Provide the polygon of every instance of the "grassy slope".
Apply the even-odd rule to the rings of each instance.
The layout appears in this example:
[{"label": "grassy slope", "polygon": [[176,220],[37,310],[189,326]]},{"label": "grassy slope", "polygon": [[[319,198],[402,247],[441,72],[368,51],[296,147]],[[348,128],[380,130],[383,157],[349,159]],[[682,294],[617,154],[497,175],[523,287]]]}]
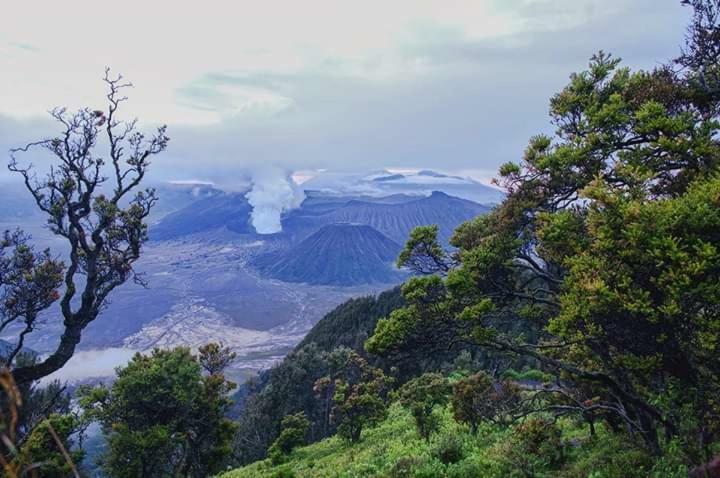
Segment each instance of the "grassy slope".
[{"label": "grassy slope", "polygon": [[[289,458],[288,462],[280,466],[272,467],[267,459],[226,474],[222,478],[236,478],[269,477],[287,469],[292,470],[297,477],[336,477],[340,478],[380,476],[389,471],[398,459],[409,456],[426,458],[432,464],[431,450],[433,443],[439,439],[442,434],[457,433],[456,427],[449,416],[443,418],[443,430],[428,444],[417,436],[412,418],[404,409],[395,404],[390,409],[388,419],[378,426],[364,431],[361,442],[353,445],[335,436],[312,445],[295,450]],[[467,433],[463,431],[462,436],[467,439]],[[444,467],[438,460],[436,464]],[[478,440],[479,445],[485,440]]]},{"label": "grassy slope", "polygon": [[[449,408],[442,411],[442,429],[427,443],[419,438],[415,431],[412,417],[396,404],[391,406],[388,419],[377,427],[363,432],[361,443],[351,445],[335,437],[294,451],[283,465],[273,467],[267,459],[225,474],[222,478],[287,477],[442,477],[490,477],[525,476],[519,468],[526,468],[527,464],[508,468],[507,449],[512,431],[487,425],[474,437],[463,427],[453,422]],[[535,477],[605,477],[686,476],[684,468],[674,469],[677,473],[668,474],[668,468],[650,470],[652,464],[645,454],[601,430],[594,442],[588,439],[586,429],[567,421],[561,423],[566,450],[566,463],[558,469],[537,469]],[[442,442],[453,436],[462,441],[463,459],[455,464],[444,465],[437,457],[436,451]]]}]

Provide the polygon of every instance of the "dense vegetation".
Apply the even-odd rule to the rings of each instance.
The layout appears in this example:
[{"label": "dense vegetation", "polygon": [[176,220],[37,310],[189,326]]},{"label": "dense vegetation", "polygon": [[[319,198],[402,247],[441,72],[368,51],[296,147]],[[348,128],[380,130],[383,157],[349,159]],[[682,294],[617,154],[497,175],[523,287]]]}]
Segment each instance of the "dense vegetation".
[{"label": "dense vegetation", "polygon": [[284,477],[347,477],[372,476],[392,478],[409,477],[493,478],[518,477],[555,477],[578,478],[583,477],[662,478],[687,476],[687,468],[672,453],[659,460],[634,443],[618,436],[604,426],[599,426],[594,439],[588,439],[587,430],[574,420],[566,418],[557,421],[533,419],[514,426],[505,426],[483,421],[475,435],[470,428],[453,421],[451,407],[437,407],[434,413],[437,429],[427,441],[417,432],[412,412],[396,403],[389,407],[388,418],[379,425],[364,432],[362,441],[353,444],[337,436],[293,451],[280,463],[264,460],[223,475],[227,478]]},{"label": "dense vegetation", "polygon": [[[434,366],[401,375],[391,396],[395,413],[377,429],[343,435],[291,453],[287,464],[274,468],[263,462],[237,472],[234,476],[424,476],[632,476],[685,476],[693,465],[711,462],[693,474],[718,473],[712,457],[720,451],[720,174],[720,1],[687,0],[694,13],[681,57],[650,71],[633,71],[603,51],[593,56],[587,70],[571,76],[569,84],[549,102],[555,134],[532,137],[522,161],[501,166],[499,183],[509,194],[499,207],[460,226],[450,240],[451,250],[446,250],[434,226],[414,230],[397,262],[418,274],[402,285],[403,304],[381,319],[364,346],[370,361],[390,372],[410,357],[435,357],[439,351],[482,350],[510,358],[500,365],[533,365],[535,379],[475,361],[488,372],[457,369],[452,373],[462,375],[449,392],[443,374],[428,373]],[[441,409],[445,412],[444,431],[437,440],[468,440],[451,451],[432,452]],[[409,428],[426,443],[409,451]],[[334,394],[328,407],[343,407],[348,395]],[[379,407],[371,406],[364,416],[376,421]],[[454,467],[467,456],[473,464],[460,471]],[[371,387],[377,376],[356,379]]]},{"label": "dense vegetation", "polygon": [[335,433],[336,426],[328,420],[329,414],[317,397],[314,389],[316,381],[331,373],[333,351],[344,348],[348,350],[362,351],[363,342],[371,333],[379,319],[404,303],[399,290],[395,289],[381,294],[377,298],[369,297],[350,300],[329,313],[316,325],[299,345],[277,366],[260,376],[258,380],[246,383],[241,391],[250,395],[243,401],[238,423],[240,428],[236,440],[236,459],[242,463],[247,463],[264,457],[269,446],[280,434],[282,418],[302,411],[310,422],[307,434],[309,440],[316,441]]},{"label": "dense vegetation", "polygon": [[117,378],[110,387],[83,388],[78,392],[84,420],[99,422],[109,445],[101,458],[102,467],[109,476],[127,477],[148,476],[173,476],[204,477],[222,470],[231,450],[230,444],[236,427],[225,416],[230,404],[227,394],[236,386],[224,379],[222,372],[235,355],[228,350],[214,343],[202,347],[196,357],[186,347],[169,350],[155,350],[149,355],[136,354],[127,366],[118,369]]}]

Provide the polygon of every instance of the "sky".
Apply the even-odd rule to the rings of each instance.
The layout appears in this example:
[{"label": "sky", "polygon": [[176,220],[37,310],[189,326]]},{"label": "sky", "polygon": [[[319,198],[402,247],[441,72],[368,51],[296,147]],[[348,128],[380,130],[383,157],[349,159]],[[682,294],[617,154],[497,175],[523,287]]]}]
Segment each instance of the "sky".
[{"label": "sky", "polygon": [[547,113],[549,97],[564,86],[571,72],[583,69],[592,53],[602,49],[621,57],[632,68],[651,68],[677,55],[689,13],[677,0],[366,0],[168,1],[126,0],[117,4],[83,0],[68,2],[30,0],[4,4],[0,32],[0,151],[53,134],[58,128],[47,120],[47,110],[55,106],[103,108],[103,71],[107,65],[135,84],[122,111],[126,118],[138,117],[146,130],[163,123],[169,124],[170,147],[153,165],[152,177],[159,180],[206,180],[231,188],[262,170],[284,175],[295,171],[429,168],[489,180],[502,162],[519,159],[530,135],[551,131]]}]

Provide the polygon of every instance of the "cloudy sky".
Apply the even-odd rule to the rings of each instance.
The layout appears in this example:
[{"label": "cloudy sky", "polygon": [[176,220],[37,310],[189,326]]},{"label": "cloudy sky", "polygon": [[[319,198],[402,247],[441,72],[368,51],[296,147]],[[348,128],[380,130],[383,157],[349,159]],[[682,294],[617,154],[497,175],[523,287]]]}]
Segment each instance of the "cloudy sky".
[{"label": "cloudy sky", "polygon": [[583,68],[591,54],[600,48],[618,55],[633,67],[649,68],[677,54],[688,14],[676,0],[398,0],[172,1],[126,0],[114,3],[80,0],[69,2],[31,0],[4,5],[0,31],[0,145],[2,149],[52,133],[54,126],[45,120],[47,109],[57,105],[102,107],[103,91],[100,78],[107,64],[135,84],[124,112],[147,126],[167,122],[172,140],[168,152],[155,163],[156,179],[200,179],[229,183],[266,164],[283,170],[409,168],[433,168],[488,179],[501,162],[519,158],[529,135],[548,130],[547,99],[564,85],[570,72]]}]

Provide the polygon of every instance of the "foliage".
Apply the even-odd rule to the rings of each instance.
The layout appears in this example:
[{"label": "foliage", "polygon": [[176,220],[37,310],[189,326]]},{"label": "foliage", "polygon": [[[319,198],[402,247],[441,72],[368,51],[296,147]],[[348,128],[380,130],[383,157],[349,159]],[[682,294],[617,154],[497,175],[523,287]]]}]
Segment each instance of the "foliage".
[{"label": "foliage", "polygon": [[281,423],[281,431],[278,437],[269,448],[268,453],[273,463],[280,463],[284,455],[288,454],[296,447],[305,443],[305,436],[310,424],[303,412],[285,416]]},{"label": "foliage", "polygon": [[[149,355],[136,354],[126,367],[117,369],[117,378],[110,388],[104,386],[85,388],[79,392],[86,420],[99,422],[108,441],[108,449],[103,458],[103,467],[111,476],[204,476],[221,470],[231,451],[230,446],[235,427],[225,416],[230,404],[227,395],[234,387],[216,367],[211,374],[202,375],[202,365],[207,359],[206,347],[200,358],[193,356],[187,348],[180,347],[172,350],[155,350]],[[210,348],[227,356],[220,346]]]},{"label": "foliage", "polygon": [[63,278],[64,264],[52,256],[48,249],[38,253],[30,243],[28,236],[19,231],[5,231],[0,241],[0,334],[10,326],[21,323],[22,328],[18,335],[17,342],[1,353],[0,362],[5,368],[16,364],[16,359],[23,350],[25,339],[35,328],[38,315],[59,299],[60,295],[58,290]]},{"label": "foliage", "polygon": [[[378,319],[404,304],[399,289],[392,289],[377,296],[352,299],[340,305],[321,319],[306,336],[304,340],[277,365],[240,388],[247,396],[241,403],[242,410],[238,417],[239,431],[236,437],[234,459],[240,463],[247,463],[263,458],[267,449],[279,434],[281,420],[284,416],[303,411],[310,422],[307,438],[310,442],[317,441],[336,432],[336,425],[330,421],[331,397],[326,401],[317,399],[314,389],[315,381],[331,373],[331,354],[337,347],[347,347],[364,354],[363,343],[375,327]],[[369,358],[371,365],[386,369],[397,368],[396,378],[410,377],[419,370],[433,366],[442,359],[422,356],[410,356],[407,360],[390,362],[379,358]]]},{"label": "foliage", "polygon": [[21,447],[17,462],[20,468],[33,469],[38,472],[41,476],[51,478],[64,478],[77,473],[77,467],[84,458],[84,451],[73,448],[73,441],[72,437],[79,425],[76,418],[71,415],[53,415],[35,426]]},{"label": "foliage", "polygon": [[[121,121],[118,116],[118,108],[127,98],[121,93],[130,85],[106,70],[104,81],[107,87],[107,111],[84,108],[71,115],[65,108],[52,109],[51,116],[62,126],[58,137],[33,142],[11,151],[10,171],[19,174],[38,208],[46,215],[48,229],[66,242],[69,250],[67,266],[53,258],[48,251],[36,254],[23,235],[6,233],[0,245],[0,329],[11,323],[21,323],[13,352],[3,359],[8,367],[22,348],[26,336],[35,330],[40,312],[59,300],[63,327],[56,349],[37,363],[19,367],[15,364],[12,370],[17,384],[34,382],[60,369],[72,356],[84,330],[101,312],[111,292],[134,275],[132,266],[140,256],[142,246],[147,238],[146,220],[156,200],[154,190],[138,191],[153,156],[165,150],[169,140],[163,125],[148,139],[136,129],[137,121]],[[39,178],[32,165],[22,165],[18,156],[39,149],[49,153],[55,160],[44,178]],[[97,145],[103,136],[109,149],[105,154],[97,152]],[[62,293],[57,289],[62,281]]]},{"label": "foliage", "polygon": [[453,415],[456,421],[467,424],[471,427],[472,433],[476,433],[480,423],[487,421],[502,423],[506,421],[509,413],[518,409],[520,400],[520,390],[516,384],[507,380],[497,383],[487,374],[482,371],[468,377],[461,379],[453,385],[452,403]]},{"label": "foliage", "polygon": [[551,382],[554,378],[552,375],[537,369],[531,369],[518,371],[511,368],[503,372],[503,377],[516,382],[533,382],[544,383]]},{"label": "foliage", "polygon": [[398,287],[380,294],[376,297],[364,297],[348,300],[323,317],[310,331],[300,344],[298,349],[310,344],[314,344],[322,350],[330,352],[338,347],[342,346],[361,351],[366,338],[372,333],[379,318],[386,316],[393,310],[402,306],[404,301]]},{"label": "foliage", "polygon": [[[0,462],[2,469],[2,476],[13,478],[20,476],[37,476],[39,472],[44,476],[62,476],[77,475],[77,466],[83,459],[84,453],[75,447],[77,438],[82,439],[82,430],[75,415],[69,413],[69,400],[63,389],[55,381],[45,388],[35,388],[25,384],[18,387],[10,371],[6,368],[0,368],[0,441],[1,445]],[[21,354],[18,358],[18,362],[31,361],[35,359]]]},{"label": "foliage", "polygon": [[508,472],[508,476],[531,477],[538,476],[545,472],[558,469],[563,463],[565,459],[564,449],[561,437],[561,432],[554,422],[545,420],[541,418],[531,418],[517,425],[510,440],[505,445],[505,450],[503,462]]},{"label": "foliage", "polygon": [[465,454],[464,445],[463,441],[456,435],[445,435],[440,440],[432,451],[433,456],[446,465],[456,463],[462,460]]},{"label": "foliage", "polygon": [[352,442],[356,442],[360,440],[362,429],[375,424],[386,417],[386,406],[385,399],[391,380],[382,370],[369,365],[366,359],[350,349],[338,348],[330,359],[334,362],[331,374],[318,380],[315,385],[316,394],[326,403],[330,396],[332,401],[331,421],[337,424],[337,431],[338,435]]},{"label": "foliage", "polygon": [[[228,473],[223,478],[248,478],[271,477],[279,472],[290,473],[298,478],[403,477],[428,476],[438,478],[465,478],[469,477],[504,478],[511,476],[525,476],[522,466],[529,463],[539,476],[569,478],[636,478],[669,476],[673,478],[687,475],[674,474],[662,475],[661,471],[672,467],[654,469],[663,460],[656,460],[640,447],[634,446],[627,435],[614,433],[601,426],[595,438],[590,438],[585,427],[579,427],[575,421],[562,419],[552,426],[552,420],[542,421],[545,425],[533,428],[532,438],[522,445],[522,437],[511,428],[490,423],[482,423],[478,435],[472,435],[467,428],[458,426],[453,419],[450,407],[438,408],[440,423],[439,431],[428,443],[414,431],[414,419],[409,410],[397,403],[389,407],[388,419],[364,433],[363,441],[352,444],[338,437],[332,437],[305,447],[295,449],[282,465],[273,465],[268,459]],[[507,454],[510,446],[520,442],[527,454],[523,457]],[[553,443],[559,449],[550,449]]]},{"label": "foliage", "polygon": [[236,353],[231,351],[231,349],[220,344],[212,342],[200,347],[198,350],[198,362],[206,372],[212,376],[221,374],[232,362],[236,357]]},{"label": "foliage", "polygon": [[426,373],[405,383],[398,391],[399,403],[410,410],[414,418],[417,431],[424,439],[429,440],[431,434],[437,430],[439,424],[437,418],[433,413],[436,406],[446,404],[450,390],[450,386],[447,379],[439,373]]},{"label": "foliage", "polygon": [[395,385],[401,385],[408,380],[426,371],[438,370],[445,366],[449,374],[456,368],[452,361],[463,352],[463,366],[476,370],[483,367],[502,369],[511,364],[521,366],[515,359],[508,360],[496,354],[489,355],[478,349],[443,349],[430,355],[419,349],[417,354],[411,350],[399,357],[386,358],[375,356],[366,356],[363,346],[379,319],[405,304],[398,287],[373,297],[352,299],[340,305],[321,319],[311,330],[302,342],[276,366],[240,387],[240,394],[235,396],[239,429],[234,444],[234,461],[239,464],[245,464],[264,458],[267,450],[280,433],[280,422],[284,416],[303,411],[310,422],[307,438],[310,443],[335,434],[337,424],[330,422],[331,396],[324,400],[318,400],[313,389],[315,382],[331,373],[331,356],[334,349],[345,346],[364,356],[372,366],[381,368],[395,379]]},{"label": "foliage", "polygon": [[[720,241],[720,147],[719,96],[710,84],[717,74],[717,63],[706,63],[720,50],[717,32],[717,1],[688,1],[695,13],[679,69],[663,66],[650,71],[633,72],[603,51],[592,57],[588,70],[571,75],[569,84],[549,101],[555,135],[532,137],[522,161],[502,166],[498,183],[509,191],[505,201],[489,214],[460,225],[450,243],[457,249],[449,254],[455,266],[443,274],[412,278],[401,289],[407,305],[379,321],[374,334],[365,344],[368,351],[390,357],[408,350],[435,350],[462,342],[531,358],[543,371],[555,375],[554,386],[541,393],[563,397],[563,403],[543,405],[543,409],[561,414],[572,413],[592,421],[599,416],[615,429],[628,428],[653,454],[662,455],[666,438],[679,437],[688,451],[688,460],[698,461],[710,452],[709,445],[720,437],[720,411],[716,397],[720,395]],[[439,243],[427,228],[412,237],[402,261],[406,265],[437,262],[438,271],[447,260],[435,250]],[[533,341],[502,328],[501,323],[522,323],[543,328]]]},{"label": "foliage", "polygon": [[446,273],[452,266],[451,258],[436,240],[439,230],[438,225],[430,225],[426,226],[419,226],[412,230],[404,248],[399,255],[397,261],[398,267],[408,267],[411,271],[420,274]]},{"label": "foliage", "polygon": [[[16,442],[24,442],[33,429],[53,415],[62,416],[71,414],[70,397],[65,386],[55,379],[41,385],[37,383],[29,382],[18,384],[13,383],[12,390],[9,394],[8,389],[0,389],[0,405],[4,414],[16,415],[14,431]],[[20,352],[15,359],[15,363],[19,366],[32,365],[40,359],[34,353]],[[22,403],[16,404],[15,399],[20,399]],[[16,411],[10,413],[14,406]]]}]

